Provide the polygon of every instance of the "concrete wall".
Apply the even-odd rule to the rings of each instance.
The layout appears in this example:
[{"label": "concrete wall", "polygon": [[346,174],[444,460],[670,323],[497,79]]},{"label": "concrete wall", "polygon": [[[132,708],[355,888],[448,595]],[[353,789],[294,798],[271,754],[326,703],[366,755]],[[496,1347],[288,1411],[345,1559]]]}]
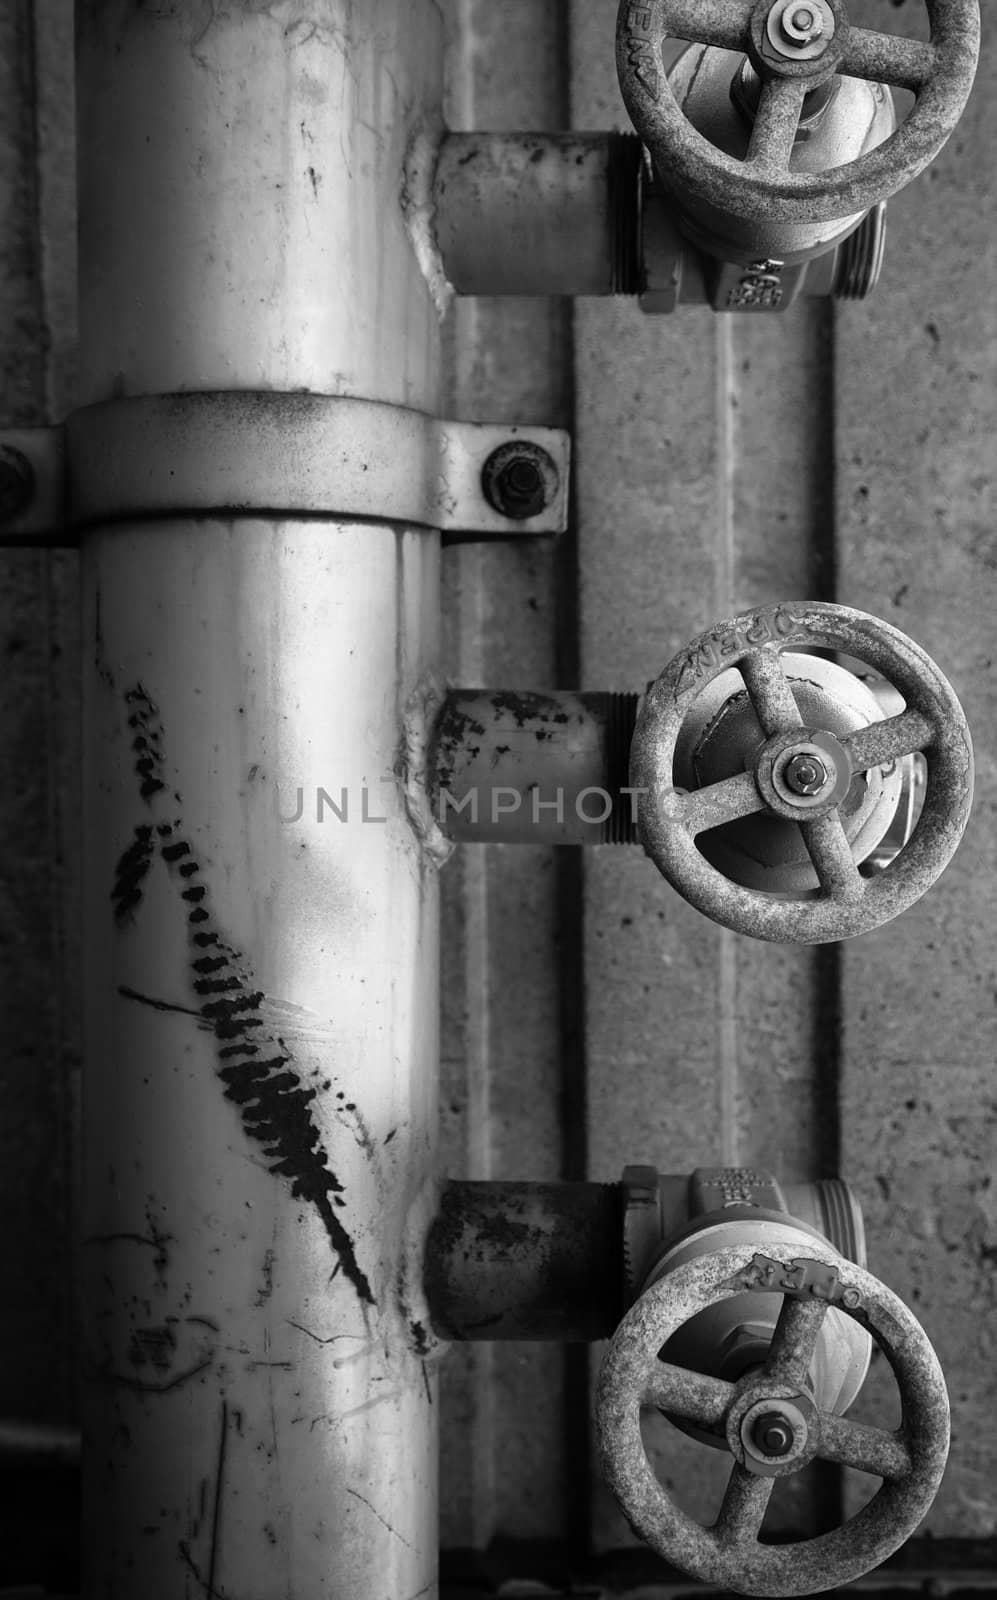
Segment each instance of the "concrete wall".
[{"label": "concrete wall", "polygon": [[[577,459],[573,527],[561,541],[452,548],[446,555],[447,659],[454,684],[638,689],[715,616],[780,598],[840,598],[898,623],[934,653],[962,696],[974,731],[981,777],[974,821],[958,859],[930,896],[898,923],[845,947],[815,951],[759,945],[719,930],[681,902],[636,850],[553,851],[466,846],[444,871],[444,1160],[450,1176],[614,1180],[628,1160],[679,1172],[717,1161],[769,1165],[787,1180],[843,1174],[862,1194],[873,1268],[914,1304],[948,1371],[954,1414],[953,1460],[927,1528],[936,1539],[985,1539],[997,1535],[994,1325],[997,1234],[995,1040],[994,649],[997,555],[993,493],[997,278],[991,180],[997,62],[991,29],[971,110],[936,167],[892,205],[886,278],[866,306],[805,306],[780,319],[644,318],[632,302],[460,302],[450,321],[452,405],[457,415],[574,426]],[[6,1032],[0,1077],[0,1244],[10,1293],[0,1325],[0,1414],[56,1421],[74,1415],[72,1204],[76,1086],[76,598],[73,554],[5,552],[2,564],[0,965]],[[634,1541],[591,1469],[587,1387],[597,1351],[487,1344],[452,1350],[443,1379],[442,1543],[449,1549],[564,1541],[611,1551]],[[58,418],[73,404],[72,10],[68,0],[9,0],[0,17],[0,419],[16,425]],[[572,0],[451,0],[450,122],[455,128],[624,128],[612,59],[614,7]],[[699,1509],[715,1490],[717,1460],[660,1437],[660,1464]],[[823,1475],[785,1503],[784,1526],[810,1529],[863,1491]],[[914,30],[922,6],[853,0],[859,19]]]},{"label": "concrete wall", "polygon": [[[937,1540],[997,1534],[994,1324],[995,1001],[994,656],[995,243],[988,171],[997,62],[991,30],[969,114],[933,170],[892,203],[885,278],[868,303],[803,305],[781,318],[719,318],[691,310],[652,320],[627,300],[577,303],[568,331],[551,305],[465,302],[456,309],[460,408],[560,423],[570,395],[577,458],[573,526],[560,551],[449,552],[453,681],[521,687],[639,688],[712,619],[755,604],[804,596],[856,604],[906,629],[935,655],[963,698],[976,741],[980,780],[974,819],[957,861],[925,900],[897,923],[844,946],[813,950],[762,945],[716,928],[679,900],[636,849],[540,854],[466,846],[445,875],[454,935],[465,933],[447,988],[448,1163],[452,1175],[616,1179],[628,1160],[682,1173],[700,1161],[763,1165],[790,1181],[840,1174],[861,1194],[872,1268],[911,1302],[939,1351],[951,1385],[954,1435],[951,1465],[925,1530]],[[602,1552],[633,1544],[633,1535],[592,1473],[584,1435],[585,1377],[576,1352],[478,1347],[453,1353],[445,1382],[444,1539],[454,1545],[590,1535]],[[454,7],[454,126],[627,128],[613,70],[613,6],[468,2]],[[693,1511],[715,1510],[721,1461],[663,1427],[654,1440],[662,1471]],[[778,1508],[785,1530],[816,1529],[867,1495],[867,1479],[818,1471]],[[927,36],[923,6],[852,5],[854,20]],[[886,1382],[875,1363],[868,1405],[887,1417]]]}]

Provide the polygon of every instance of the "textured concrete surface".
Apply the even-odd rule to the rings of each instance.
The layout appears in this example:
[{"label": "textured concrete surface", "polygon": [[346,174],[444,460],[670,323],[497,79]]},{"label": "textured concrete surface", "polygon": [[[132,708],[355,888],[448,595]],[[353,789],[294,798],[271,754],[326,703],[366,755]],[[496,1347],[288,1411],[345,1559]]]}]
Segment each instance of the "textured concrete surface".
[{"label": "textured concrete surface", "polygon": [[[944,668],[965,706],[977,753],[977,790],[973,817],[957,859],[932,892],[906,918],[843,949],[841,1159],[862,1190],[868,1213],[871,1262],[915,1308],[937,1348],[952,1392],[953,1440],[949,1469],[927,1526],[937,1535],[993,1535],[997,1530],[994,1478],[997,1467],[997,1371],[993,1343],[997,1297],[997,1213],[994,1190],[997,1137],[997,996],[993,953],[997,914],[997,804],[995,800],[997,693],[992,622],[997,601],[993,440],[997,426],[997,253],[986,173],[995,134],[996,39],[985,15],[983,63],[968,113],[933,169],[892,205],[887,281],[873,302],[843,309],[837,321],[835,422],[837,563],[842,596],[912,632]],[[869,0],[858,9],[870,20],[879,8]]]},{"label": "textured concrete surface", "polygon": [[[963,125],[933,170],[892,204],[885,281],[867,306],[803,307],[780,319],[719,319],[701,311],[653,321],[629,303],[462,302],[451,315],[452,408],[459,416],[575,425],[574,528],[561,542],[451,548],[444,563],[449,679],[465,686],[640,689],[690,637],[732,608],[783,598],[837,598],[899,623],[935,655],[964,700],[976,740],[980,781],[974,820],[959,857],[930,896],[899,922],[835,953],[766,947],[718,930],[681,902],[637,851],[605,848],[587,854],[465,847],[444,870],[444,1167],[452,1177],[615,1179],[626,1160],[678,1171],[718,1159],[770,1166],[789,1181],[840,1172],[862,1193],[873,1266],[921,1315],[947,1370],[955,1420],[952,1461],[927,1529],[937,1537],[984,1538],[997,1533],[994,1324],[997,1200],[995,1196],[995,686],[992,620],[997,604],[993,463],[997,257],[990,196],[997,64],[989,35],[979,82]],[[73,1282],[70,1205],[76,1096],[76,600],[73,556],[5,552],[0,609],[0,740],[6,755],[0,838],[0,961],[7,1028],[1,1081],[0,1202],[9,1297],[0,1331],[0,1414],[59,1419],[72,1416]],[[69,0],[17,0],[0,10],[0,413],[9,425],[57,418],[72,404],[73,308],[72,79]],[[575,1351],[485,1344],[451,1350],[442,1379],[442,1544],[482,1548],[492,1540],[591,1539],[602,1550],[633,1541],[589,1467],[585,1377]],[[580,0],[451,0],[450,123],[457,128],[626,127],[613,67],[614,9]],[[701,1515],[715,1499],[720,1460],[660,1426],[648,1437],[663,1474]],[[812,1530],[842,1490],[827,1478],[804,1484],[777,1511],[784,1529]],[[922,5],[853,0],[857,19],[899,31],[924,31]],[[862,1404],[884,1420],[891,1415],[890,1383],[878,1361]],[[849,1476],[842,1493],[850,1507],[867,1491]]]},{"label": "textured concrete surface", "polygon": [[[558,853],[550,849],[465,846],[443,870],[443,1167],[452,1177],[558,1178],[564,1166],[560,1126],[561,978],[558,960]],[[441,1544],[481,1548],[496,1538],[533,1539],[565,1535],[567,1488],[563,1356],[558,1347],[478,1344],[450,1351],[441,1382]],[[557,637],[564,604],[557,577],[564,557],[553,540],[457,546],[444,553],[445,653],[450,683],[472,687],[554,687],[559,682]],[[567,310],[552,302],[532,300],[458,301],[451,316],[452,409],[460,418],[567,426],[569,359]],[[453,4],[447,121],[454,129],[556,127],[564,115],[558,19],[551,7],[518,0]]]},{"label": "textured concrete surface", "polygon": [[[0,602],[0,747],[4,754],[0,817],[0,975],[5,1031],[0,1083],[0,1210],[5,1281],[10,1288],[0,1329],[0,1415],[61,1422],[71,1416],[74,1403],[74,1278],[71,1207],[78,1055],[76,961],[78,951],[76,805],[78,763],[75,562],[70,554],[3,551]],[[73,212],[70,203],[72,96],[65,88],[71,69],[71,8],[17,1],[0,11],[0,415],[6,424],[31,425],[49,420],[64,401],[72,336]]]},{"label": "textured concrete surface", "polygon": [[[994,66],[988,56],[969,116],[935,170],[891,206],[891,241],[884,283],[867,306],[808,305],[778,319],[719,319],[692,310],[655,322],[627,303],[583,302],[573,309],[579,687],[639,688],[713,618],[757,602],[816,596],[862,606],[910,629],[951,674],[973,720],[984,780],[972,832],[945,880],[904,920],[851,946],[817,952],[760,945],[714,928],[676,898],[635,850],[598,849],[583,859],[580,1100],[589,1175],[612,1180],[626,1160],[647,1160],[677,1171],[709,1159],[761,1164],[790,1180],[842,1174],[859,1190],[867,1211],[872,1265],[921,1311],[949,1372],[957,1427],[952,1463],[928,1528],[939,1537],[993,1532],[992,1500],[983,1486],[997,1454],[992,1408],[992,1132],[994,864],[988,774],[992,513],[986,440],[991,433],[994,248],[983,195]],[[571,126],[581,129],[627,126],[613,74],[613,13],[576,2],[568,6]],[[648,1437],[660,1470],[690,1510],[708,1517],[724,1475],[721,1460],[653,1424]],[[809,1531],[863,1498],[863,1480],[830,1472],[804,1480],[774,1508],[774,1526]],[[487,346],[489,375],[511,399],[524,370],[511,303],[478,308],[463,329]],[[500,1035],[507,1029],[526,914],[514,926],[492,927],[486,959]],[[592,1481],[587,1521],[597,1547],[617,1548],[633,1539],[607,1495]],[[522,61],[515,46],[510,64],[489,54],[491,111],[516,105]],[[479,565],[478,616],[518,638],[517,603],[493,590]],[[858,20],[925,36],[924,8],[905,4],[888,17],[870,0]],[[878,1360],[863,1404],[870,1415],[890,1417],[890,1385]],[[536,1082],[521,1135],[550,1122],[550,1101]],[[452,594],[467,640],[472,589]],[[496,1486],[518,1470],[496,1453]],[[525,1365],[517,1394],[527,1407],[533,1394]]]}]

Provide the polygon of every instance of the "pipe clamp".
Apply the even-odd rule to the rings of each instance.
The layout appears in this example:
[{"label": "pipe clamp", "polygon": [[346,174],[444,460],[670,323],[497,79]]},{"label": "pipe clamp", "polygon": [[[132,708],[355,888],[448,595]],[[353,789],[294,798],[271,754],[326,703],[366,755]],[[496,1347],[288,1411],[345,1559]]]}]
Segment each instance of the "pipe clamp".
[{"label": "pipe clamp", "polygon": [[[0,444],[13,447],[31,464],[38,489],[32,500],[0,524],[0,544],[71,544],[82,528],[114,521],[160,517],[225,516],[313,517],[397,523],[479,538],[559,533],[566,527],[570,440],[565,430],[446,421],[415,410],[366,399],[299,393],[229,391],[187,393],[118,399],[79,409],[60,427],[0,431]],[[483,469],[496,452],[520,445],[528,456],[546,459],[543,503],[528,517],[505,514],[487,494]]]}]

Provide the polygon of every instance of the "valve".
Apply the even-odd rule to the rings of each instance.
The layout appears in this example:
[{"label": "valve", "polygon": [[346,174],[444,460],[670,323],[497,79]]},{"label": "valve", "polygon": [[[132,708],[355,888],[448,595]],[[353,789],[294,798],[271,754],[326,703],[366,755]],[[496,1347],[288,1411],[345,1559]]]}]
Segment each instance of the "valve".
[{"label": "valve", "polygon": [[[626,1313],[607,1350],[598,1385],[597,1425],[604,1470],[634,1530],[667,1560],[701,1579],[750,1595],[796,1595],[820,1592],[863,1575],[897,1549],[925,1515],[941,1480],[948,1451],[949,1413],[944,1380],[928,1338],[904,1303],[866,1270],[861,1211],[847,1186],[837,1180],[783,1187],[769,1174],[741,1168],[698,1169],[689,1179],[661,1176],[651,1167],[629,1167],[623,1176]],[[873,1500],[841,1529],[792,1544],[766,1545],[758,1539],[775,1479],[797,1473],[815,1458],[846,1464],[884,1479]],[[677,1506],[655,1476],[641,1440],[640,1412],[651,1406],[695,1439],[733,1456],[733,1468],[717,1522],[705,1529]],[[867,1374],[873,1339],[881,1346],[897,1378],[904,1412],[896,1433],[845,1418]]]},{"label": "valve", "polygon": [[[979,0],[925,0],[931,27],[931,43],[852,26],[843,0],[621,0],[617,28],[617,62],[624,103],[649,153],[652,178],[646,194],[645,241],[650,280],[647,310],[670,310],[678,301],[710,299],[715,309],[784,310],[801,293],[824,292],[860,297],[873,285],[882,262],[886,200],[917,176],[937,155],[959,120],[973,83],[979,50]],[[914,94],[914,107],[899,127],[890,85]],[[690,46],[668,67],[664,50],[675,39]],[[663,189],[677,206],[677,227],[660,201]],[[655,251],[672,265],[664,274],[652,270]],[[831,265],[809,273],[812,264],[827,257]]]},{"label": "valve", "polygon": [[[899,629],[853,608],[816,602],[775,605],[719,623],[676,656],[649,690],[638,718],[631,749],[630,784],[639,793],[638,830],[641,842],[662,873],[690,903],[730,929],[766,940],[815,944],[849,937],[877,928],[910,907],[928,889],[951,859],[964,832],[972,802],[973,756],[967,721],[954,691],[932,659]],[[922,761],[923,798],[907,839],[887,863],[876,853],[914,792],[913,753]],[[884,718],[875,694],[829,652],[874,669],[903,700],[903,710]]]}]

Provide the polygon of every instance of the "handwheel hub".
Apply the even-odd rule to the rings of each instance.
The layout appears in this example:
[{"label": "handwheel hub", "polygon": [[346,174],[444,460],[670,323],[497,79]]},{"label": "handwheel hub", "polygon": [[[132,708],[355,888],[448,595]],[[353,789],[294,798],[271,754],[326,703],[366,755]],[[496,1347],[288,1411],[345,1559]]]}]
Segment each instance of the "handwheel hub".
[{"label": "handwheel hub", "polygon": [[815,1456],[819,1441],[819,1427],[815,1406],[805,1394],[788,1390],[774,1392],[770,1383],[762,1393],[758,1385],[752,1385],[735,1404],[727,1425],[727,1435],[732,1454],[754,1475],[769,1477],[782,1476],[797,1472]]},{"label": "handwheel hub", "polygon": [[854,772],[846,747],[834,734],[822,729],[791,729],[768,740],[760,752],[756,773],[759,790],[769,809],[777,815],[791,821],[813,820],[838,806],[849,792]]},{"label": "handwheel hub", "polygon": [[836,29],[835,14],[825,0],[778,0],[769,13],[766,28],[769,43],[781,54],[793,60],[811,59],[820,55],[834,36]]},{"label": "handwheel hub", "polygon": [[765,1410],[755,1421],[750,1431],[750,1443],[756,1447],[764,1454],[771,1457],[783,1457],[791,1451],[795,1442],[795,1433],[790,1419],[786,1418],[783,1413]]},{"label": "handwheel hub", "polygon": [[787,786],[795,795],[803,797],[813,797],[819,795],[830,781],[827,770],[818,757],[803,753],[797,753],[787,762],[784,775]]}]

